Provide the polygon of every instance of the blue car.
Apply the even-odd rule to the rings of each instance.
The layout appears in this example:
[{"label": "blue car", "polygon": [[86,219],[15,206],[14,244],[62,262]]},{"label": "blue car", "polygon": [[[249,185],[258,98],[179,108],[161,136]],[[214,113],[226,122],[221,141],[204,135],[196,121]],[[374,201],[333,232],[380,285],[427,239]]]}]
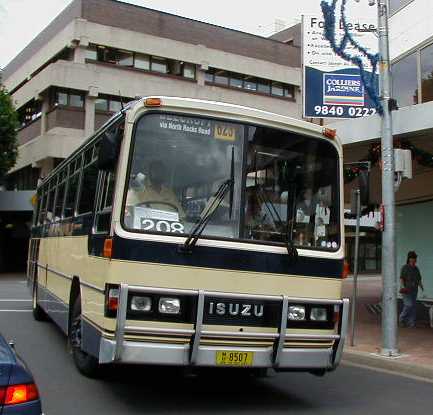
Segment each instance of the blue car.
[{"label": "blue car", "polygon": [[41,404],[37,387],[31,374],[24,363],[0,334],[0,415],[41,415]]}]

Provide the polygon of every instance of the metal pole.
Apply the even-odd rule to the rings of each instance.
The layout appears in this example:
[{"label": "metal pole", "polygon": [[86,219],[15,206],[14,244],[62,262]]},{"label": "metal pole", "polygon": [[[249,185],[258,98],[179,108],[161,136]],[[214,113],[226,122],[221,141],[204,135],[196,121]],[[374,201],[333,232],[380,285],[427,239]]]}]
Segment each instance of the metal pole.
[{"label": "metal pole", "polygon": [[380,67],[380,80],[381,98],[383,107],[382,122],[382,201],[385,213],[385,226],[382,238],[382,271],[383,287],[382,310],[382,346],[381,355],[390,356],[398,355],[397,332],[397,289],[395,235],[395,202],[394,179],[394,155],[392,129],[392,117],[389,104],[391,96],[391,82],[389,48],[387,0],[378,0],[378,24]]},{"label": "metal pole", "polygon": [[351,346],[354,347],[355,331],[355,319],[357,299],[358,278],[359,260],[359,252],[360,230],[361,202],[360,197],[360,189],[355,190],[356,196],[356,223],[355,246],[354,271],[353,278],[353,289],[351,307]]}]

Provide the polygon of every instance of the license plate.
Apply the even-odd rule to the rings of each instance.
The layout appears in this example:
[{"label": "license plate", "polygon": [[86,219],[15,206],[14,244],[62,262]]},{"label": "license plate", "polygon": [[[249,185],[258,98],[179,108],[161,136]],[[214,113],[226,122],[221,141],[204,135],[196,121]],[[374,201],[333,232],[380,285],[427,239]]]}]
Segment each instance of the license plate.
[{"label": "license plate", "polygon": [[241,366],[251,366],[253,363],[253,359],[254,353],[252,352],[227,351],[216,351],[216,365]]}]

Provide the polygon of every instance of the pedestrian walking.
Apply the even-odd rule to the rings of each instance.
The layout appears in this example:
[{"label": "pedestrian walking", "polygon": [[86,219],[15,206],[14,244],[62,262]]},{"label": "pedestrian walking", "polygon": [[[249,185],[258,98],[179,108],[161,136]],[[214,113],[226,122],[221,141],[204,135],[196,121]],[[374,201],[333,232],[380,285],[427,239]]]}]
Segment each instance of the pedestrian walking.
[{"label": "pedestrian walking", "polygon": [[419,269],[416,265],[417,259],[417,255],[415,251],[408,252],[406,265],[402,266],[400,278],[401,284],[400,292],[403,298],[403,309],[399,317],[399,322],[402,327],[415,327],[416,317],[416,303],[419,286],[424,292],[424,288],[422,282],[422,278]]}]

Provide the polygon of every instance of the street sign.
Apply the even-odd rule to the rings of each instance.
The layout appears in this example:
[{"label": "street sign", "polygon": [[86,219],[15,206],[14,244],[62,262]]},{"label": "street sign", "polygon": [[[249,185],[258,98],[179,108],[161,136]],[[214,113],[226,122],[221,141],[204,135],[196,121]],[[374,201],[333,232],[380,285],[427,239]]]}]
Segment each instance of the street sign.
[{"label": "street sign", "polygon": [[[303,36],[303,96],[304,118],[358,118],[376,114],[376,109],[374,103],[370,98],[363,83],[359,67],[345,60],[333,52],[329,42],[324,36],[324,19],[322,14],[304,15],[302,20]],[[371,14],[371,9],[366,2],[362,5],[354,2],[354,8],[347,18],[347,26],[354,39],[370,53],[377,53],[378,47],[377,32],[377,17]],[[356,56],[363,60],[364,68],[371,73],[371,65],[358,48],[349,42],[346,51],[352,56]],[[337,15],[336,34],[336,42],[340,43],[344,33],[344,23]]]}]

